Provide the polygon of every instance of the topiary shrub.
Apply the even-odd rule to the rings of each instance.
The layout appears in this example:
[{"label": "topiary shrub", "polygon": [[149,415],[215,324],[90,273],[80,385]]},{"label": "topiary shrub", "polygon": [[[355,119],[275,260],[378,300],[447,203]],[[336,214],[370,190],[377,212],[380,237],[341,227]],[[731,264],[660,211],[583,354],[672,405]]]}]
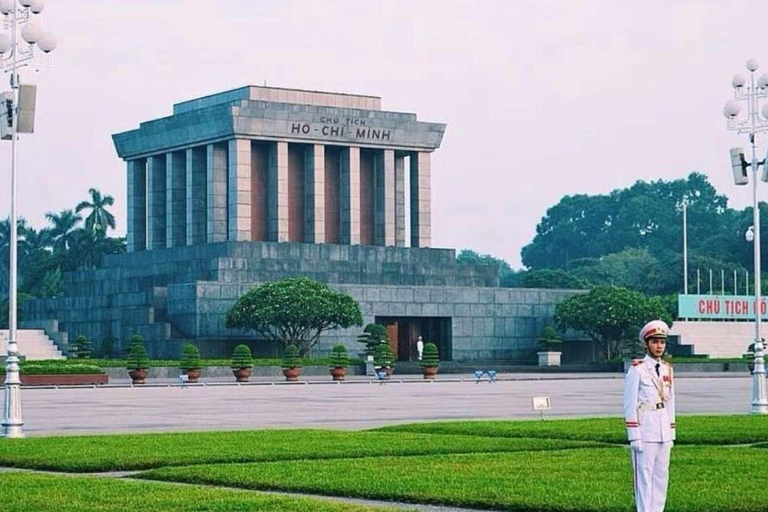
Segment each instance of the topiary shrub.
[{"label": "topiary shrub", "polygon": [[340,343],[332,348],[330,359],[329,368],[347,368],[349,365],[349,359],[347,350],[345,346]]},{"label": "topiary shrub", "polygon": [[558,351],[562,343],[562,339],[559,337],[555,328],[551,326],[545,326],[542,330],[539,337],[535,339],[545,351]]},{"label": "topiary shrub", "polygon": [[420,364],[421,367],[439,367],[439,357],[438,350],[437,346],[433,343],[426,343],[424,346],[422,357]]},{"label": "topiary shrub", "polygon": [[294,345],[288,345],[285,350],[283,355],[282,362],[282,369],[297,368],[302,368],[302,362],[300,356],[298,347]]},{"label": "topiary shrub", "polygon": [[126,370],[145,370],[150,368],[150,360],[147,351],[145,347],[143,338],[138,334],[134,334],[130,339],[131,344],[127,359]]},{"label": "topiary shrub", "polygon": [[376,349],[379,345],[388,341],[387,328],[381,325],[372,323],[366,326],[361,334],[357,337],[357,342],[365,344],[366,347],[363,353],[364,357],[370,355],[375,356]]},{"label": "topiary shrub", "polygon": [[392,351],[388,342],[381,343],[375,348],[374,359],[374,365],[379,367],[392,369],[395,367],[394,358]]},{"label": "topiary shrub", "polygon": [[87,337],[83,335],[79,335],[75,340],[74,347],[74,354],[76,358],[81,359],[86,359],[90,358],[93,352],[93,345]]},{"label": "topiary shrub", "polygon": [[233,352],[233,357],[231,367],[234,370],[245,368],[253,368],[253,361],[252,354],[250,349],[247,345],[241,344],[236,346]]},{"label": "topiary shrub", "polygon": [[183,371],[198,370],[202,367],[202,364],[199,349],[194,345],[188,343],[183,346],[181,359],[178,367]]}]

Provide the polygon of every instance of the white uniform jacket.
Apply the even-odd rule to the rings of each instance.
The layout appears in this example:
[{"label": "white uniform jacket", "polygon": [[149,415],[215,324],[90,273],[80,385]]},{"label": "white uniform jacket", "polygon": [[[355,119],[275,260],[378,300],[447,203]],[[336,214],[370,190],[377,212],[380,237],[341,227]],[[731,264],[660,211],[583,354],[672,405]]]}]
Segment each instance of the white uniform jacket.
[{"label": "white uniform jacket", "polygon": [[675,440],[675,389],[672,367],[666,362],[660,362],[658,377],[656,371],[656,360],[647,355],[643,359],[633,364],[629,369],[625,378],[624,399],[624,413],[629,441],[638,440],[645,442],[666,442]]}]

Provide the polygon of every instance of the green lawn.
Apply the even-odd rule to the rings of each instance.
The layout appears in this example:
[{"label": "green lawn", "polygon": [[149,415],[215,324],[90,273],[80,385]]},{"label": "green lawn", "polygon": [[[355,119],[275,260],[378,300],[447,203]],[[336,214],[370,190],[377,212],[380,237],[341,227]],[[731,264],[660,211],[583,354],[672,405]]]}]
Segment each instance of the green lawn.
[{"label": "green lawn", "polygon": [[[569,439],[613,443],[626,443],[626,434],[622,418],[597,418],[578,420],[516,421],[476,421],[423,423],[392,426],[377,429],[382,432],[407,432],[414,433],[455,435],[471,435],[487,437]],[[677,444],[702,444],[711,445],[750,444],[768,440],[768,416],[681,416],[677,418]]]},{"label": "green lawn", "polygon": [[[157,469],[143,474],[142,478],[222,485],[253,489],[269,489],[472,507],[487,507],[521,511],[588,511],[613,512],[634,510],[629,450],[617,447],[522,453],[507,453],[348,459],[332,461],[298,461],[218,466],[197,466]],[[749,448],[679,447],[674,449],[671,469],[672,475],[668,512],[765,511],[768,500],[765,490],[755,492],[755,483],[768,479],[765,452]]]},{"label": "green lawn", "polygon": [[[620,512],[633,510],[632,476],[623,422],[619,417],[581,420],[446,422],[403,425],[368,431],[282,430],[32,438],[13,440],[0,439],[0,465],[72,472],[143,470],[140,481],[0,472],[0,503],[11,503],[1,510],[135,510],[141,506],[149,510],[367,510],[217,488],[169,486],[166,481],[257,490],[270,490],[532,512]],[[764,484],[768,479],[768,417],[746,416],[683,416],[678,418],[679,439],[672,456],[670,496],[666,512],[715,512],[768,511],[768,496]]]},{"label": "green lawn", "polygon": [[38,512],[112,511],[116,512],[135,511],[217,511],[256,510],[264,512],[331,512],[335,511],[350,512],[364,512],[383,511],[388,509],[344,504],[332,501],[304,498],[294,498],[235,490],[207,488],[195,486],[183,486],[111,479],[15,473],[0,473],[0,500],[3,512]]},{"label": "green lawn", "polygon": [[476,436],[448,436],[404,433],[324,431],[320,430],[265,430],[259,431],[221,432],[30,438],[0,442],[0,466],[80,472],[132,470],[181,465],[241,462],[257,462],[302,459],[321,459],[353,457],[489,452],[539,451],[598,445],[598,443],[571,441],[560,439],[531,439],[487,438]]}]

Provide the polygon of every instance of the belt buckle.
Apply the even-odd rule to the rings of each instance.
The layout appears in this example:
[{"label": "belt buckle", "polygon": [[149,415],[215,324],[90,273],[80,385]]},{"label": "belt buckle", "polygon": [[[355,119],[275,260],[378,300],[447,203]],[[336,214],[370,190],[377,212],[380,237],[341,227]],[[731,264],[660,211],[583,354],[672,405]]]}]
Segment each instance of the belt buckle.
[{"label": "belt buckle", "polygon": [[657,402],[654,406],[655,409],[658,410],[663,409],[665,406],[666,405],[662,402],[658,403]]}]

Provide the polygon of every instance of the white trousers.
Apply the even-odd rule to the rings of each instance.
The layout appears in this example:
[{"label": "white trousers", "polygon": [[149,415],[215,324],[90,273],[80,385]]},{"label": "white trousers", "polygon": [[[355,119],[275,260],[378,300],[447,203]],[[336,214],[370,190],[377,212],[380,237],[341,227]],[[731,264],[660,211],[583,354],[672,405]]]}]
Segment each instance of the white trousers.
[{"label": "white trousers", "polygon": [[666,500],[669,475],[669,465],[672,442],[643,442],[643,451],[639,453],[631,451],[634,479],[634,488],[637,512],[663,512]]}]

